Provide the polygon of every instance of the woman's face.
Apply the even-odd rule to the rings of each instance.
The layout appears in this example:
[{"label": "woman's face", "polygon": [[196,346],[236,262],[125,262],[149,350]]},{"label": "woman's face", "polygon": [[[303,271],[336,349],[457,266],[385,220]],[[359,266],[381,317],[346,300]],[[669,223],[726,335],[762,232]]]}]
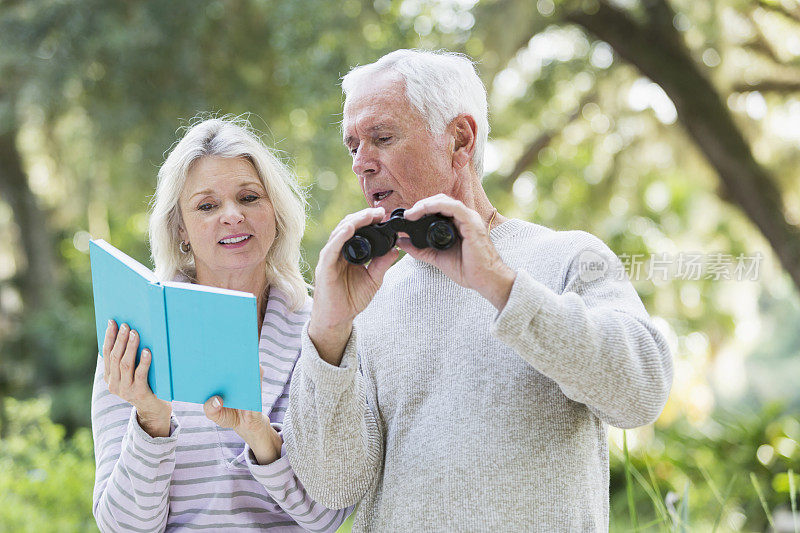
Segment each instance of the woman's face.
[{"label": "woman's face", "polygon": [[273,206],[252,164],[244,158],[225,158],[213,156],[200,158],[191,167],[179,199],[182,223],[178,231],[182,240],[190,244],[195,260],[198,280],[248,274],[265,271],[267,253],[275,240],[276,224]]}]

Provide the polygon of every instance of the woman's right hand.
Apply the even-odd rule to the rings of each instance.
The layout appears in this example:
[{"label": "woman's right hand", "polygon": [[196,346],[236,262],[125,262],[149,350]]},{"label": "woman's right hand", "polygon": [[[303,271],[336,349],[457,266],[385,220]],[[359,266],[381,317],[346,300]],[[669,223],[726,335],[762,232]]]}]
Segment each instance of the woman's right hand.
[{"label": "woman's right hand", "polygon": [[139,334],[124,323],[119,329],[114,321],[110,319],[106,332],[103,346],[104,380],[107,384],[111,393],[132,404],[137,409],[137,418],[141,427],[152,437],[169,436],[172,408],[171,403],[157,398],[149,387],[147,378],[152,356],[148,348],[142,351],[140,362],[136,366],[136,356],[139,344]]},{"label": "woman's right hand", "polygon": [[341,250],[346,241],[353,236],[358,228],[382,221],[386,211],[381,207],[366,209],[346,216],[332,232],[327,243],[321,251],[315,272],[314,302],[308,327],[308,333],[320,356],[330,364],[337,366],[340,364],[344,348],[351,334],[353,318],[367,307],[382,283],[384,275],[400,254],[394,247],[386,255],[374,258],[367,266],[350,264],[342,257]]}]

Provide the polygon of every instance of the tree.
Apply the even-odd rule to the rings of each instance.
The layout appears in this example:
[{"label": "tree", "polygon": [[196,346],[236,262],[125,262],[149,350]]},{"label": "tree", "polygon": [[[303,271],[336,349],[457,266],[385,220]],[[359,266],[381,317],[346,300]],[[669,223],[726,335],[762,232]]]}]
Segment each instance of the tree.
[{"label": "tree", "polygon": [[[584,1],[538,2],[544,14],[527,12],[527,16],[519,17],[519,4],[515,2],[497,2],[484,9],[496,24],[488,24],[487,38],[514,16],[528,24],[517,22],[510,32],[504,32],[498,47],[504,54],[515,53],[527,46],[529,38],[542,29],[542,19],[552,16],[554,22],[562,24],[576,24],[592,35],[609,44],[617,54],[661,87],[675,105],[678,119],[720,180],[720,196],[742,210],[768,241],[786,271],[800,289],[800,229],[785,205],[781,187],[770,171],[756,160],[739,124],[734,119],[721,92],[729,88],[717,88],[693,55],[703,55],[690,49],[676,26],[680,16],[666,0],[643,0],[630,9],[624,9],[603,0]],[[795,81],[777,81],[768,79],[759,83],[734,83],[733,88],[750,91],[759,89],[789,91],[796,90],[800,71],[795,65]],[[798,23],[797,11],[786,10],[778,3],[763,1],[761,9],[772,9]],[[751,9],[742,4],[718,2],[719,8],[738,9],[746,13]],[[770,50],[770,44],[762,34],[759,44]],[[770,55],[776,62],[782,62],[773,51]]]}]

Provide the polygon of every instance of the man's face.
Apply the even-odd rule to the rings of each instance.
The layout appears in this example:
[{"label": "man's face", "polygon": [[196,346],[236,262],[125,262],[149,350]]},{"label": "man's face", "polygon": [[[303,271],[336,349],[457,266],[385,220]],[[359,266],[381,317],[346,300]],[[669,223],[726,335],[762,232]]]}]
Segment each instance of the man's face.
[{"label": "man's face", "polygon": [[404,83],[391,74],[380,74],[362,87],[348,95],[343,112],[343,124],[344,142],[353,157],[353,170],[358,178],[363,194],[371,207],[385,207],[387,215],[397,208],[410,208],[419,200],[442,192],[458,198],[452,158],[453,138],[447,134],[435,135],[428,131],[426,122],[417,110],[412,107],[405,95]]}]

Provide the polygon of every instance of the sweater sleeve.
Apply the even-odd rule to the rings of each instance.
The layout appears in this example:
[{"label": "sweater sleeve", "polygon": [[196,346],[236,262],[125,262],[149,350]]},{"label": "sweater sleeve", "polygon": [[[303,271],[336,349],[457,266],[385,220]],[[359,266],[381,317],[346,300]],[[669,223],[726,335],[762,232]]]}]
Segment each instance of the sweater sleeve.
[{"label": "sweater sleeve", "polygon": [[492,325],[493,334],[511,347],[539,372],[556,382],[567,397],[584,404],[604,422],[620,428],[632,428],[653,422],[660,414],[666,402],[672,382],[672,361],[667,343],[651,321],[617,257],[597,238],[581,232],[582,251],[573,257],[565,275],[564,290],[559,295],[534,279],[524,270],[518,270],[507,304],[497,315]]},{"label": "sweater sleeve", "polygon": [[[330,509],[313,500],[295,474],[289,462],[285,444],[281,448],[280,457],[270,464],[262,465],[257,464],[253,453],[249,446],[245,445],[245,457],[247,466],[256,480],[263,485],[269,494],[287,514],[306,530],[313,532],[335,532],[353,510],[352,506],[343,509],[335,510]],[[282,434],[282,425],[273,423],[273,427]]]},{"label": "sweater sleeve", "polygon": [[175,454],[180,428],[176,418],[172,416],[170,436],[153,438],[138,425],[135,407],[109,392],[103,377],[103,362],[99,357],[92,395],[92,425],[95,451],[96,471],[93,499],[93,512],[99,529],[104,532],[137,531],[163,531],[166,525],[169,507],[169,488],[175,464]]},{"label": "sweater sleeve", "polygon": [[303,327],[301,354],[292,379],[288,408],[282,434],[289,461],[302,484],[316,501],[332,509],[340,509],[355,505],[366,493],[382,467],[383,450],[382,439],[375,413],[367,401],[364,378],[358,368],[355,326],[347,344],[340,366],[333,366],[322,360],[307,333],[307,324]]}]

